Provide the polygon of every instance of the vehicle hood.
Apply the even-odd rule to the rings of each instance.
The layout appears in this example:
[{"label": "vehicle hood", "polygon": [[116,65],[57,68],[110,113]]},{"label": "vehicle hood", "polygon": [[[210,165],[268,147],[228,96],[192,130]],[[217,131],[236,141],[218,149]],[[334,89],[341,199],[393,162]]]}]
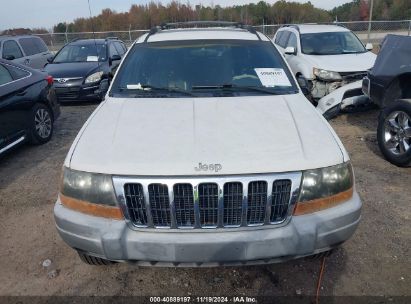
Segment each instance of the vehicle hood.
[{"label": "vehicle hood", "polygon": [[[117,175],[167,176],[248,174],[296,171],[334,165],[344,161],[342,149],[331,128],[325,120],[301,94],[275,96],[207,98],[165,98],[131,99],[109,98],[92,114],[75,141],[65,164],[76,170]],[[220,164],[222,168],[218,171],[197,171],[199,164]]]},{"label": "vehicle hood", "polygon": [[313,67],[320,68],[326,70],[340,72],[347,72],[366,71],[371,68],[372,68],[376,59],[376,55],[370,52],[355,54],[329,55],[305,55],[307,59],[312,65]]},{"label": "vehicle hood", "polygon": [[88,75],[93,71],[99,68],[103,63],[91,62],[79,62],[77,63],[55,63],[57,64],[51,63],[47,64],[44,69],[48,73],[55,78],[65,78],[84,77]]}]

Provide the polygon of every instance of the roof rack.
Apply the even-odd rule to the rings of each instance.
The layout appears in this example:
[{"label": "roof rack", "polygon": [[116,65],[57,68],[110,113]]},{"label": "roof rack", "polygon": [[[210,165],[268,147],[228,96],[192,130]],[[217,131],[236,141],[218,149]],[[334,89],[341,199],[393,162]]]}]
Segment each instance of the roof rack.
[{"label": "roof rack", "polygon": [[118,40],[118,37],[114,36],[110,36],[105,38],[106,42],[108,40]]},{"label": "roof rack", "polygon": [[186,22],[182,22],[164,23],[159,26],[156,26],[151,29],[143,42],[147,42],[148,38],[161,30],[174,29],[181,27],[188,28],[200,28],[215,27],[219,26],[224,27],[231,27],[244,29],[257,36],[260,41],[261,39],[256,30],[251,26],[240,22],[218,21],[190,21]]}]

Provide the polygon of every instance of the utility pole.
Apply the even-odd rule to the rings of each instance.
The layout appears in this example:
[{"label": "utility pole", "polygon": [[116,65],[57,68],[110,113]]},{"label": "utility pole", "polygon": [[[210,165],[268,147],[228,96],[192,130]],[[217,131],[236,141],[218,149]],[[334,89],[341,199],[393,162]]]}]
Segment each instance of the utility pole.
[{"label": "utility pole", "polygon": [[369,21],[368,32],[367,41],[370,42],[370,36],[372,21],[373,12],[373,8],[374,0],[370,0],[371,2],[370,6]]}]

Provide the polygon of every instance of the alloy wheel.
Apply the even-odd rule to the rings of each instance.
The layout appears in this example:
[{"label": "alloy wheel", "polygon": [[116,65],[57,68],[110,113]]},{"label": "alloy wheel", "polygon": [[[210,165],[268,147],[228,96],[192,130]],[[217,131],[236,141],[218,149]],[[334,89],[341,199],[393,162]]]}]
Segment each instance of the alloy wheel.
[{"label": "alloy wheel", "polygon": [[384,145],[392,154],[397,155],[402,155],[406,153],[410,150],[411,146],[411,121],[410,116],[406,113],[402,111],[395,111],[386,118],[384,132]]},{"label": "alloy wheel", "polygon": [[49,112],[45,109],[41,108],[36,111],[35,116],[35,128],[38,135],[39,136],[44,139],[48,138],[50,136],[52,128],[52,121]]}]

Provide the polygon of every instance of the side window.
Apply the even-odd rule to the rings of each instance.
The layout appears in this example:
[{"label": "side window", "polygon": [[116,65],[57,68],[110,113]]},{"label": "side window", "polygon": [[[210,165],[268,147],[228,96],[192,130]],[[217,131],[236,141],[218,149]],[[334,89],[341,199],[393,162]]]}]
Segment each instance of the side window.
[{"label": "side window", "polygon": [[3,59],[7,59],[8,56],[13,56],[15,59],[23,57],[21,50],[16,41],[12,40],[8,40],[3,43],[3,50],[2,57]]},{"label": "side window", "polygon": [[33,38],[34,40],[34,44],[35,44],[37,48],[40,53],[48,52],[48,49],[44,41],[40,38]]},{"label": "side window", "polygon": [[110,43],[109,46],[109,53],[110,57],[114,55],[119,55],[119,54],[117,50],[114,45],[114,43]]},{"label": "side window", "polygon": [[295,47],[293,48],[297,49],[297,38],[296,34],[291,32],[289,38],[287,45],[287,47]]},{"label": "side window", "polygon": [[2,65],[0,65],[0,86],[8,83],[12,81],[13,81],[13,79],[9,71]]},{"label": "side window", "polygon": [[30,74],[29,72],[23,69],[18,68],[13,66],[7,65],[7,68],[11,75],[14,80],[16,80],[29,76]]},{"label": "side window", "polygon": [[276,36],[275,43],[278,44],[279,44],[279,42],[281,38],[282,34],[283,36],[284,31],[279,31],[277,35]]},{"label": "side window", "polygon": [[37,47],[34,42],[34,39],[30,38],[22,38],[18,40],[23,49],[27,57],[35,54],[38,53]]},{"label": "side window", "polygon": [[286,47],[288,39],[290,35],[290,32],[288,31],[284,31],[284,32],[279,41],[279,45],[284,48]]},{"label": "side window", "polygon": [[115,42],[113,43],[117,51],[120,56],[124,55],[125,52],[123,47],[121,43],[119,42]]}]

